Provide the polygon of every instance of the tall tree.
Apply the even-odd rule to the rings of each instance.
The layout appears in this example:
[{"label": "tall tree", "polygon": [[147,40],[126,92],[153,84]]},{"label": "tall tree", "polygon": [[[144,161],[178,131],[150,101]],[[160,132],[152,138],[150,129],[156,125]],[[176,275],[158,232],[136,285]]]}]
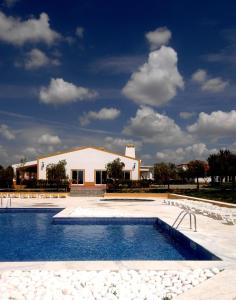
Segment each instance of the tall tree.
[{"label": "tall tree", "polygon": [[14,175],[14,171],[12,167],[10,166],[4,169],[1,165],[0,168],[0,186],[6,188],[6,187],[8,188],[12,187]]},{"label": "tall tree", "polygon": [[220,150],[218,154],[219,166],[219,172],[221,184],[223,181],[223,179],[224,177],[226,182],[226,179],[229,175],[230,170],[231,156],[231,152],[229,150],[225,149],[226,150]]},{"label": "tall tree", "polygon": [[188,162],[188,168],[189,176],[192,178],[197,179],[197,189],[199,189],[199,178],[203,177],[203,179],[206,175],[206,169],[207,165],[205,161],[195,160]]},{"label": "tall tree", "polygon": [[217,154],[211,154],[208,158],[208,160],[207,158],[209,168],[208,172],[211,177],[211,182],[214,183],[215,181],[215,177],[219,175],[220,171],[219,159],[219,155]]},{"label": "tall tree", "polygon": [[168,186],[168,191],[170,187],[170,180],[172,179],[176,179],[177,175],[177,169],[175,164],[171,163],[166,163],[162,162],[154,165],[154,177],[155,181],[165,185],[166,183]]},{"label": "tall tree", "polygon": [[8,188],[11,187],[12,187],[14,175],[14,168],[13,170],[12,166],[8,166],[5,170],[5,177],[4,175],[6,183],[6,184]]},{"label": "tall tree", "polygon": [[220,180],[221,185],[222,184],[224,177],[226,181],[226,179],[231,176],[232,180],[235,173],[234,168],[235,170],[235,162],[234,157],[235,155],[228,150],[226,149],[222,149],[216,154],[212,154],[208,157],[209,173],[212,179],[213,184],[216,176],[219,176]]},{"label": "tall tree", "polygon": [[235,185],[236,171],[236,154],[231,153],[229,160],[230,160],[229,165],[230,163],[229,170],[229,176],[231,176],[232,189],[235,189]]}]

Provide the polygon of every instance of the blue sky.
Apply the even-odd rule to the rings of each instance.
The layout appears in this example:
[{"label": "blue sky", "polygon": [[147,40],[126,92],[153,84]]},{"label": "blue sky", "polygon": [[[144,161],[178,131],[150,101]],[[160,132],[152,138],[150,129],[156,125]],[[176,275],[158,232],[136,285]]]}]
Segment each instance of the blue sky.
[{"label": "blue sky", "polygon": [[104,146],[108,149],[123,153],[126,143],[132,143],[136,145],[138,157],[145,163],[153,163],[159,161],[185,162],[191,159],[203,159],[220,148],[236,149],[235,73],[236,67],[236,40],[235,1],[134,1],[47,1],[3,0],[0,6],[0,164],[5,165],[19,161],[23,157],[34,160],[38,155],[82,145]]}]

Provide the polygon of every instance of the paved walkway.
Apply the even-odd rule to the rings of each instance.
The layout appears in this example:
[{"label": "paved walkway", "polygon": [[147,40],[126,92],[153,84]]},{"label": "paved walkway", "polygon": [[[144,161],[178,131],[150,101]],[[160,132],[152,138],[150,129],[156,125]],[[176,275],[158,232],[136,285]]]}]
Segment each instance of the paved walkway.
[{"label": "paved walkway", "polygon": [[[179,228],[180,231],[222,259],[222,261],[122,261],[116,262],[112,261],[104,262],[28,262],[16,263],[0,263],[0,270],[13,269],[33,269],[37,268],[50,269],[56,269],[67,268],[83,270],[97,270],[106,269],[119,270],[123,269],[164,270],[176,270],[186,268],[204,268],[217,267],[226,269],[209,281],[205,282],[183,295],[179,296],[179,299],[232,299],[236,296],[235,278],[236,272],[236,226],[223,224],[220,221],[211,219],[205,216],[197,215],[198,232],[193,232],[188,228],[189,224],[187,219]],[[33,208],[46,207],[51,208],[56,207],[67,208],[61,214],[65,216],[77,217],[82,216],[112,216],[153,217],[157,217],[171,225],[181,209],[176,207],[164,205],[161,198],[153,198],[154,201],[141,201],[137,202],[121,201],[103,201],[99,198],[80,198],[68,197],[60,199],[12,199],[12,207],[35,207]],[[187,294],[189,292],[189,298],[184,298]]]}]

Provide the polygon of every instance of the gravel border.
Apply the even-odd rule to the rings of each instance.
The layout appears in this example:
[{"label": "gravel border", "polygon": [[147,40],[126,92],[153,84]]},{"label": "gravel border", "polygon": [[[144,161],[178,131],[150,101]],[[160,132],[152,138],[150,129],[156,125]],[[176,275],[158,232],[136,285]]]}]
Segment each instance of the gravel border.
[{"label": "gravel border", "polygon": [[127,270],[113,271],[109,270],[93,271],[67,270],[68,269],[54,270],[19,270],[5,271],[0,273],[0,300],[62,300],[95,300],[115,300],[119,299],[126,300],[154,300],[173,299],[188,290],[198,285],[202,282],[218,274],[221,270],[217,268],[203,269],[184,269],[180,271],[162,271],[140,270]]}]

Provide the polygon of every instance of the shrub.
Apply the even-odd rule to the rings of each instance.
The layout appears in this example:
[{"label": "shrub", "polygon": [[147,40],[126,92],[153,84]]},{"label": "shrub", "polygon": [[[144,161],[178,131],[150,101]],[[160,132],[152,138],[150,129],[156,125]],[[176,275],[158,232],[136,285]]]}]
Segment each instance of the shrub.
[{"label": "shrub", "polygon": [[4,169],[1,165],[0,167],[0,187],[3,188],[11,188],[13,184],[14,172],[13,168],[10,166],[8,166],[8,167]]}]

